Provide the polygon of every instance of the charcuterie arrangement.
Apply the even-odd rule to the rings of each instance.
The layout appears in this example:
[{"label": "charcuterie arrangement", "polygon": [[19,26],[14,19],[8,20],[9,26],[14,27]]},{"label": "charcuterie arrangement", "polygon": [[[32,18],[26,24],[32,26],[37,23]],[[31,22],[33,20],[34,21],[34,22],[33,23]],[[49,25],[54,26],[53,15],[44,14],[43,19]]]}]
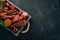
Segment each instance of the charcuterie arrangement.
[{"label": "charcuterie arrangement", "polygon": [[0,24],[3,26],[1,27],[8,28],[15,33],[16,33],[20,30],[19,27],[24,27],[26,24],[28,17],[29,19],[28,13],[18,9],[13,5],[8,2],[9,1],[4,0],[0,0]]}]

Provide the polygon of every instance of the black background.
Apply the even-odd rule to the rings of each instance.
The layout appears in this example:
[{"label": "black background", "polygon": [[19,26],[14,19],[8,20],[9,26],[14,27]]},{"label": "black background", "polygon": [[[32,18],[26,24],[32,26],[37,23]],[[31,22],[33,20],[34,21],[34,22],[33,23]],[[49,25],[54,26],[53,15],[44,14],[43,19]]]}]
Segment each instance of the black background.
[{"label": "black background", "polygon": [[16,37],[8,31],[0,27],[0,40],[60,40],[60,5],[59,7],[60,3],[59,4],[60,1],[58,0],[9,0],[11,1],[16,5],[25,11],[27,11],[29,14],[30,16],[31,14],[32,18],[30,21],[31,24],[30,29],[27,33],[23,34],[18,34],[20,35]]}]

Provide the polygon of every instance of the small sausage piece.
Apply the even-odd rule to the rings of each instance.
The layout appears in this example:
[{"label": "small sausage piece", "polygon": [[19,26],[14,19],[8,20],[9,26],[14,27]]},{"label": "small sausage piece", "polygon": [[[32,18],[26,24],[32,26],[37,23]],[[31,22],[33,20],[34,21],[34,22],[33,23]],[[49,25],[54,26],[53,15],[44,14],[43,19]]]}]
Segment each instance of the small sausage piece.
[{"label": "small sausage piece", "polygon": [[10,4],[6,2],[6,5],[9,6]]},{"label": "small sausage piece", "polygon": [[8,6],[13,10],[15,9],[15,7],[11,5],[12,6]]},{"label": "small sausage piece", "polygon": [[15,9],[13,10],[12,11],[12,12],[16,12],[18,10]]},{"label": "small sausage piece", "polygon": [[2,14],[6,15],[8,13],[4,12]]},{"label": "small sausage piece", "polygon": [[18,32],[18,28],[14,28],[13,32],[14,31],[16,34]]},{"label": "small sausage piece", "polygon": [[8,10],[6,9],[2,10],[5,12],[8,12]]},{"label": "small sausage piece", "polygon": [[21,15],[24,11],[21,9],[19,11],[19,15]]},{"label": "small sausage piece", "polygon": [[8,10],[8,7],[5,7],[3,8]]},{"label": "small sausage piece", "polygon": [[4,2],[7,0],[2,0]]},{"label": "small sausage piece", "polygon": [[18,11],[15,12],[11,14],[16,15],[18,14]]},{"label": "small sausage piece", "polygon": [[1,14],[1,17],[5,19],[6,17],[6,15],[5,14]]},{"label": "small sausage piece", "polygon": [[9,26],[10,29],[12,30],[16,27],[13,25]]},{"label": "small sausage piece", "polygon": [[17,33],[18,32],[18,28],[15,28],[17,27],[13,25],[9,27],[13,32]]},{"label": "small sausage piece", "polygon": [[8,7],[4,7],[4,10],[3,11],[7,13],[8,11]]}]

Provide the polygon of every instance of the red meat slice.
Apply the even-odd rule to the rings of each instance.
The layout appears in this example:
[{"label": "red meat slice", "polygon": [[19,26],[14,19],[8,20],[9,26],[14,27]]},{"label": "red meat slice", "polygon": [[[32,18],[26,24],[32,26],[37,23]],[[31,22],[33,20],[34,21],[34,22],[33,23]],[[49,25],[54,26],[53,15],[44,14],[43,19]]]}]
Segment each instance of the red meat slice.
[{"label": "red meat slice", "polygon": [[12,10],[16,8],[13,6],[9,6]]},{"label": "red meat slice", "polygon": [[24,17],[28,16],[28,13],[27,12],[23,12],[22,14]]},{"label": "red meat slice", "polygon": [[21,20],[23,21],[18,22],[18,25],[23,26],[25,26],[26,22],[26,20]]},{"label": "red meat slice", "polygon": [[13,23],[17,21],[18,21],[19,17],[19,15],[16,15],[12,20]]}]

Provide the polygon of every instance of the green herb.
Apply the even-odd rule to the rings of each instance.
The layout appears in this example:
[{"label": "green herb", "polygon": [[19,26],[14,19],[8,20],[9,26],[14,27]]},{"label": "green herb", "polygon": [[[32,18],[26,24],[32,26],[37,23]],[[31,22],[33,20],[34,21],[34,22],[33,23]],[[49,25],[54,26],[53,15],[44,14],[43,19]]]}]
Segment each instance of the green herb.
[{"label": "green herb", "polygon": [[17,27],[19,27],[21,26],[17,24],[17,23],[13,24]]},{"label": "green herb", "polygon": [[2,12],[3,8],[3,4],[2,0],[0,0],[0,12]]},{"label": "green herb", "polygon": [[8,13],[9,15],[12,14],[12,10],[9,10]]},{"label": "green herb", "polygon": [[17,24],[14,25],[17,27],[19,27],[19,25]]},{"label": "green herb", "polygon": [[2,27],[6,28],[4,27],[6,27],[3,20],[0,20],[0,25],[2,25]]}]

